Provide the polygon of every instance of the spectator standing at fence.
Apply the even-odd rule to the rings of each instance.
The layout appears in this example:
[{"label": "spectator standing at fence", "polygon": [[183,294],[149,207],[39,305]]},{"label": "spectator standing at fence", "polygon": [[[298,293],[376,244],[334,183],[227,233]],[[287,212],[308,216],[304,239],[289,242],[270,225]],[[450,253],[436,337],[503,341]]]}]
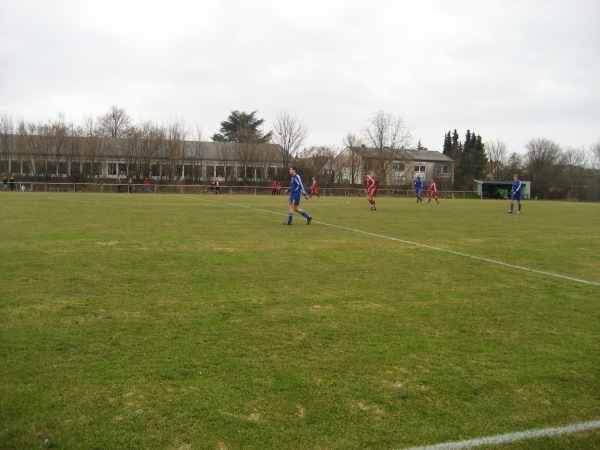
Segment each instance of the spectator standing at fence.
[{"label": "spectator standing at fence", "polygon": [[326,180],[325,185],[325,195],[327,196],[331,196],[331,193],[329,184]]},{"label": "spectator standing at fence", "polygon": [[520,214],[521,210],[521,193],[522,183],[518,178],[518,174],[515,173],[513,176],[512,188],[511,193],[511,198],[510,209],[507,213],[513,213],[514,207],[514,201],[516,200],[518,204],[518,209],[517,213]]},{"label": "spectator standing at fence", "polygon": [[130,193],[134,192],[133,191],[133,183],[132,178],[129,178],[128,191]]},{"label": "spectator standing at fence", "polygon": [[277,195],[277,181],[273,181],[272,186],[271,184],[272,190],[272,194],[270,195]]},{"label": "spectator standing at fence", "polygon": [[5,192],[8,188],[8,179],[6,175],[5,175],[3,179],[3,190],[5,190]]},{"label": "spectator standing at fence", "polygon": [[367,199],[371,205],[371,210],[376,212],[376,207],[375,196],[377,191],[377,187],[375,179],[365,171],[363,175],[366,182],[366,187],[365,191],[366,193]]},{"label": "spectator standing at fence", "polygon": [[13,175],[12,174],[9,181],[10,187],[11,192],[14,192],[15,188],[15,179]]},{"label": "spectator standing at fence", "polygon": [[220,190],[221,184],[220,180],[217,179],[215,183],[215,192],[216,194],[220,194]]},{"label": "spectator standing at fence", "polygon": [[432,179],[430,183],[429,190],[428,188],[429,194],[429,198],[427,203],[429,204],[430,203],[432,198],[434,198],[437,204],[438,203],[439,205],[439,202],[437,194],[437,188],[434,179]]},{"label": "spectator standing at fence", "polygon": [[422,200],[421,193],[423,189],[423,181],[420,176],[421,175],[417,175],[417,177],[413,184],[415,188],[415,194],[417,198],[416,202],[421,204]]},{"label": "spectator standing at fence", "polygon": [[144,193],[149,193],[150,189],[149,191],[150,183],[148,177],[146,177],[144,181]]},{"label": "spectator standing at fence", "polygon": [[277,193],[276,195],[280,195],[281,191],[281,184],[278,180],[276,183]]},{"label": "spectator standing at fence", "polygon": [[291,176],[290,188],[283,193],[290,193],[288,205],[288,218],[287,222],[283,222],[283,225],[292,225],[294,211],[297,212],[307,219],[307,225],[311,225],[312,217],[299,207],[301,194],[308,200],[308,196],[300,176],[297,172],[297,166],[294,165],[289,168],[289,172]]}]

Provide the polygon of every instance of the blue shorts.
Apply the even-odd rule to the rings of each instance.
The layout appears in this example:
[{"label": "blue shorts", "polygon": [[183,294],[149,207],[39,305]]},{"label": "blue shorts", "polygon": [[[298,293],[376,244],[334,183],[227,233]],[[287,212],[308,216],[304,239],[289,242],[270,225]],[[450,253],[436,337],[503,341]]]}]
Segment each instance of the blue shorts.
[{"label": "blue shorts", "polygon": [[511,200],[515,200],[520,201],[521,199],[521,191],[514,193],[511,194]]},{"label": "blue shorts", "polygon": [[298,205],[300,204],[301,193],[299,192],[297,193],[290,193],[289,202],[289,204]]},{"label": "blue shorts", "polygon": [[415,194],[420,194],[422,192],[422,188],[416,188],[415,192],[417,193]]}]

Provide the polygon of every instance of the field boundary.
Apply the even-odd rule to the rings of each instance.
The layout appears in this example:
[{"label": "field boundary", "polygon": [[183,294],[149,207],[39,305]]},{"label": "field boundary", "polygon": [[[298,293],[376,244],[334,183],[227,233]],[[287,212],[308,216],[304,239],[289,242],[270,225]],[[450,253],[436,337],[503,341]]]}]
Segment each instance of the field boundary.
[{"label": "field boundary", "polygon": [[529,268],[492,259],[469,254],[457,251],[406,240],[355,229],[343,226],[316,221],[312,223],[319,223],[323,225],[342,229],[358,233],[390,240],[414,246],[425,248],[436,251],[448,253],[489,263],[539,274],[564,279],[575,282],[597,286],[600,286],[600,282],[596,282],[567,276],[565,275]]},{"label": "field boundary", "polygon": [[[311,223],[327,226],[365,235],[393,241],[412,246],[415,246],[435,251],[442,252],[506,267],[525,271],[551,277],[558,278],[574,282],[600,287],[600,282],[592,281],[568,276],[552,272],[545,271],[512,264],[501,261],[474,255],[458,251],[406,240],[339,225],[316,220]],[[258,208],[238,203],[226,202],[222,204],[239,207],[255,211],[287,217],[287,211],[286,213]],[[207,203],[214,203],[209,199],[184,196],[183,198],[198,200]],[[57,198],[49,197],[49,199],[57,200]]]},{"label": "field boundary", "polygon": [[499,445],[536,439],[563,435],[598,429],[600,428],[600,419],[594,421],[582,422],[563,426],[539,429],[532,429],[520,432],[509,433],[468,440],[408,448],[407,450],[452,450],[467,449],[489,445]]},{"label": "field boundary", "polygon": [[[547,276],[564,279],[569,281],[591,285],[600,287],[600,282],[596,282],[564,275],[525,267],[504,262],[457,251],[406,240],[343,226],[324,222],[313,219],[312,223],[323,225],[370,236],[402,243],[408,245],[420,247],[435,251],[443,252],[459,256],[473,259],[514,269],[517,269]],[[227,204],[232,206],[241,207],[252,210],[279,215],[287,217],[287,213],[283,213],[257,208],[242,204],[228,202]]]}]

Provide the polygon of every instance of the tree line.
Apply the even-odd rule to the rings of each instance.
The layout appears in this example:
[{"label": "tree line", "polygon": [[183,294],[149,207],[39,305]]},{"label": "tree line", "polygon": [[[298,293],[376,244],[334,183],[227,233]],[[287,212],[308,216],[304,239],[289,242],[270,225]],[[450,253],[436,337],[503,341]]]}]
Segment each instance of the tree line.
[{"label": "tree line", "polygon": [[600,200],[600,140],[589,149],[563,148],[551,140],[543,138],[531,139],[525,146],[525,155],[515,152],[509,153],[506,144],[500,140],[484,143],[481,136],[468,130],[462,142],[456,129],[452,133],[448,131],[444,139],[443,152],[455,161],[455,187],[466,190],[474,180],[510,180],[516,172],[521,180],[531,181],[531,196],[542,199]]},{"label": "tree line", "polygon": [[[186,160],[202,159],[204,136],[200,127],[192,131],[181,121],[175,120],[165,124],[149,122],[135,123],[123,108],[114,105],[98,118],[87,117],[78,125],[66,121],[63,115],[47,122],[33,123],[21,121],[15,124],[7,114],[0,114],[0,171],[6,174],[8,157],[11,153],[27,160],[31,172],[40,175],[58,173],[58,165],[69,165],[69,159],[87,161],[78,177],[98,176],[94,165],[107,150],[107,142],[119,142],[115,150],[124,161],[124,168],[135,167],[135,177],[149,176],[157,159],[163,163],[161,176],[168,179],[177,179]],[[413,131],[400,116],[378,110],[369,117],[361,130],[347,133],[340,145],[305,145],[308,134],[307,127],[293,115],[284,110],[275,117],[270,131],[262,131],[266,121],[257,117],[257,111],[249,112],[233,111],[220,125],[220,129],[211,136],[212,142],[230,142],[238,144],[246,159],[255,162],[264,159],[260,144],[278,144],[281,149],[281,162],[284,168],[295,162],[301,162],[304,177],[314,176],[331,183],[362,184],[363,161],[353,152],[344,153],[345,157],[338,157],[343,149],[363,147],[374,149],[378,176],[387,181],[396,161],[396,149],[424,149],[419,142],[414,144]],[[599,199],[600,181],[600,140],[589,149],[563,148],[546,138],[532,139],[527,143],[524,154],[509,152],[503,141],[485,142],[481,136],[468,129],[462,141],[457,129],[444,135],[442,153],[454,159],[454,189],[470,190],[475,179],[511,180],[513,172],[532,183],[532,196],[540,198]],[[350,180],[342,180],[341,173],[350,173]],[[185,142],[194,142],[193,148],[186,147]],[[197,180],[198,174],[187,174]]]}]

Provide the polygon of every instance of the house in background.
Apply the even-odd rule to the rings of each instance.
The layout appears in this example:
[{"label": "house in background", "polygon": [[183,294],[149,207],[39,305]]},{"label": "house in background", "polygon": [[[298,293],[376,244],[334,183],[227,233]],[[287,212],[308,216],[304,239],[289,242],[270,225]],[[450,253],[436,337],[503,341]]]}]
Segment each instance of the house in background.
[{"label": "house in background", "polygon": [[333,161],[336,173],[335,182],[350,184],[359,184],[363,182],[363,172],[366,171],[375,176],[380,186],[396,187],[411,186],[418,175],[427,181],[434,178],[439,189],[449,189],[454,181],[454,160],[437,151],[430,151],[426,149],[397,149],[383,148],[383,149],[362,146],[358,147],[346,147]]}]

